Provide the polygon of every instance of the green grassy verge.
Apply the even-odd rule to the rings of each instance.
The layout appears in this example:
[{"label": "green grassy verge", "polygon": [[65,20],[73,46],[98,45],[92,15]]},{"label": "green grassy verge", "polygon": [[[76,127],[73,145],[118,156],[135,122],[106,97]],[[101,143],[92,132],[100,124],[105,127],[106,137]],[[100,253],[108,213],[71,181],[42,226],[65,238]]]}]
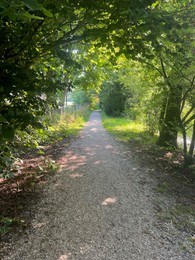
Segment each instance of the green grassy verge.
[{"label": "green grassy verge", "polygon": [[17,138],[15,143],[21,151],[24,148],[30,149],[33,148],[38,148],[45,145],[50,144],[50,145],[59,141],[67,137],[77,135],[78,131],[82,128],[89,117],[90,113],[89,109],[81,109],[83,110],[68,111],[62,114],[62,115],[58,113],[47,116],[44,118],[43,122],[46,126],[45,128],[35,129],[29,127],[28,131],[17,131]]},{"label": "green grassy verge", "polygon": [[147,144],[148,143],[155,143],[157,138],[158,137],[152,136],[151,136],[147,130],[146,126],[143,123],[131,120],[127,118],[119,118],[111,117],[107,116],[103,111],[101,114],[102,118],[102,122],[104,126],[108,131],[108,132],[112,134],[119,140],[124,141],[135,140],[140,141]]},{"label": "green grassy verge", "polygon": [[58,118],[56,122],[51,124],[48,129],[50,134],[49,135],[49,139],[53,136],[55,140],[59,138],[60,139],[64,137],[68,137],[70,136],[77,135],[79,131],[84,125],[86,121],[88,121],[89,116],[91,112],[90,111],[86,109],[81,109],[83,110],[72,111],[74,112],[67,112],[62,115]]}]

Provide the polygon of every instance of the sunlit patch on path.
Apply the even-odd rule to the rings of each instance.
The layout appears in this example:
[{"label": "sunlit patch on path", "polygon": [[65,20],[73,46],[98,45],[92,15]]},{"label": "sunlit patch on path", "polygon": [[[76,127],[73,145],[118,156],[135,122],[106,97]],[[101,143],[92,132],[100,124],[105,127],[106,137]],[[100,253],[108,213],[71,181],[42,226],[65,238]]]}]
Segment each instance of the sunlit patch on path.
[{"label": "sunlit patch on path", "polygon": [[33,228],[38,229],[36,228],[41,228],[48,224],[48,222],[41,222],[43,223],[32,224]]},{"label": "sunlit patch on path", "polygon": [[74,171],[80,167],[81,166],[85,165],[86,163],[86,156],[81,156],[77,154],[75,154],[71,151],[67,152],[67,154],[59,159],[58,163],[60,163],[61,167],[61,169],[69,170],[70,171]]},{"label": "sunlit patch on path", "polygon": [[93,128],[89,131],[96,132],[99,130],[97,128]]},{"label": "sunlit patch on path", "polygon": [[113,146],[109,144],[104,147],[107,149],[113,149]]},{"label": "sunlit patch on path", "polygon": [[117,202],[117,198],[115,197],[109,197],[105,199],[101,204],[102,205],[108,205],[115,204]]},{"label": "sunlit patch on path", "polygon": [[79,173],[76,173],[68,175],[72,178],[79,178],[83,177],[83,174]]},{"label": "sunlit patch on path", "polygon": [[70,258],[70,254],[68,255],[62,255],[57,259],[60,260],[69,260]]}]

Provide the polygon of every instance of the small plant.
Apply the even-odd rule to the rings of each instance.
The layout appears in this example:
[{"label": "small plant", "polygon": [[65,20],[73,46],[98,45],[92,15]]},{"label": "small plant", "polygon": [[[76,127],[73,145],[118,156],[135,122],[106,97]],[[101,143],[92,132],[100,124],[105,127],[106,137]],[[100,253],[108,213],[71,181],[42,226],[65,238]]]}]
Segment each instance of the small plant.
[{"label": "small plant", "polygon": [[26,227],[26,221],[17,217],[18,218],[2,217],[4,216],[0,217],[0,233],[1,235],[5,235],[7,233],[11,231],[14,226]]},{"label": "small plant", "polygon": [[13,223],[13,219],[12,219],[8,217],[0,217],[0,234],[4,235],[5,234],[9,232],[12,228],[13,227],[11,227]]},{"label": "small plant", "polygon": [[161,211],[163,212],[158,213],[158,217],[163,220],[173,223],[177,228],[184,230],[194,231],[195,233],[195,210],[193,207],[181,205],[175,205],[175,206],[168,209]]},{"label": "small plant", "polygon": [[156,189],[157,192],[162,193],[167,193],[168,189],[168,184],[165,182],[161,183],[163,184],[158,185],[158,187]]},{"label": "small plant", "polygon": [[44,161],[44,163],[46,166],[47,171],[51,172],[49,173],[54,173],[59,169],[59,165],[57,164],[55,160],[53,160],[49,157],[46,157]]}]

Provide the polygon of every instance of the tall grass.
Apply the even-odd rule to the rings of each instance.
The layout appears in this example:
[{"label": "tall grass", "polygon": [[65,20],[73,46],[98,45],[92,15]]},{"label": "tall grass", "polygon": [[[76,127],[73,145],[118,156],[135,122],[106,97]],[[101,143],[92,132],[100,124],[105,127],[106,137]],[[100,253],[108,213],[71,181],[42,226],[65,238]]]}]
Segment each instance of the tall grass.
[{"label": "tall grass", "polygon": [[17,134],[16,145],[19,145],[20,147],[37,148],[40,146],[47,144],[51,144],[61,140],[64,138],[71,136],[76,135],[80,129],[84,126],[85,122],[89,119],[90,112],[87,108],[83,108],[79,110],[72,109],[74,110],[69,110],[61,114],[56,112],[46,116],[42,120],[44,127],[39,129],[35,129],[31,127],[25,131],[18,131]]},{"label": "tall grass", "polygon": [[[43,135],[47,141],[47,134],[49,135],[49,139],[48,141],[51,141],[52,137],[56,140],[62,139],[62,138],[74,135],[76,135],[80,129],[84,126],[85,122],[88,120],[90,112],[87,108],[82,108],[78,110],[69,108],[63,113],[62,114],[56,113],[54,115],[50,116],[50,121],[47,130],[42,130],[44,134],[45,135]],[[38,135],[40,130],[36,130]]]},{"label": "tall grass", "polygon": [[102,121],[105,128],[118,139],[122,141],[136,140],[140,141],[144,143],[153,143],[157,140],[155,136],[151,136],[148,131],[146,125],[140,122],[132,120],[129,119],[124,117],[122,118],[111,117],[107,116],[103,111],[101,114],[102,117]]}]

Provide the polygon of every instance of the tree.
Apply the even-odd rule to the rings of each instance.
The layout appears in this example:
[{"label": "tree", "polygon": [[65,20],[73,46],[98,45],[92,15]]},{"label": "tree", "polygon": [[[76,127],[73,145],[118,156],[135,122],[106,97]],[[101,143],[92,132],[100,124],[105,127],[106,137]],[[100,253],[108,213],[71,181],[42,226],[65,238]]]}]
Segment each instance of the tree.
[{"label": "tree", "polygon": [[[158,142],[160,146],[177,147],[177,134],[181,126],[181,122],[180,117],[184,106],[182,104],[193,89],[193,75],[192,70],[194,62],[193,55],[190,55],[190,49],[192,53],[194,48],[192,42],[190,39],[193,34],[192,24],[194,7],[193,2],[185,1],[178,3],[170,1],[167,3],[161,3],[151,6],[154,10],[144,21],[144,30],[138,30],[136,39],[141,41],[142,47],[138,53],[134,45],[133,51],[135,52],[134,58],[142,63],[147,65],[152,69],[157,71],[164,81],[164,84],[162,94],[162,106],[159,125],[160,135]],[[132,50],[130,49],[126,54],[132,57]],[[148,28],[148,32],[146,32],[145,28]],[[183,94],[187,91],[187,95]]]},{"label": "tree", "polygon": [[[59,2],[48,0],[40,1],[36,0],[12,1],[3,1],[0,7],[1,24],[0,63],[0,110],[1,114],[0,121],[0,135],[3,143],[5,144],[14,138],[14,133],[17,128],[23,130],[29,125],[40,126],[40,118],[50,106],[55,106],[56,102],[55,93],[59,91],[65,91],[73,85],[81,85],[87,88],[99,88],[108,75],[107,64],[114,63],[119,55],[124,54],[127,58],[140,61],[156,69],[164,79],[164,89],[163,93],[164,107],[162,107],[160,136],[161,140],[164,132],[164,144],[175,144],[177,127],[181,127],[182,118],[178,118],[178,100],[185,106],[184,97],[190,105],[193,85],[192,74],[192,56],[186,58],[187,48],[193,49],[189,39],[193,29],[188,26],[190,18],[193,22],[193,15],[194,5],[192,1],[183,1],[179,3],[172,1],[167,2],[151,0],[143,1],[123,0],[99,1],[85,0],[71,1],[63,0]],[[180,71],[183,79],[187,76],[191,83],[183,89],[183,83],[175,85],[173,83],[175,78],[180,81]],[[189,123],[190,112],[187,117],[184,116],[185,125]],[[183,71],[184,62],[188,63]],[[105,61],[109,56],[110,63]],[[174,96],[176,90],[178,99]],[[175,113],[170,114],[174,109]],[[117,80],[119,89],[120,85]],[[189,80],[185,79],[185,83]]]},{"label": "tree", "polygon": [[[65,63],[65,67],[70,66],[72,62],[70,49],[72,45],[85,40],[86,41],[94,40],[96,45],[104,42],[111,51],[115,49],[110,35],[119,37],[115,31],[123,27],[120,23],[129,17],[129,13],[131,13],[131,19],[127,22],[131,27],[139,21],[149,9],[146,7],[154,1],[140,1],[135,5],[134,1],[124,1],[119,5],[118,1],[102,2],[87,1],[82,0],[78,1],[68,1],[64,0],[60,3],[47,0],[40,2],[34,0],[2,2],[1,8],[1,24],[2,24],[0,49],[1,53],[1,60],[0,62],[1,74],[2,109],[0,106],[2,116],[1,123],[1,135],[6,134],[9,127],[10,137],[14,135],[14,130],[21,127],[23,129],[30,124],[34,124],[36,120],[36,114],[39,115],[43,113],[49,101],[44,99],[45,93],[47,97],[61,87],[54,78],[60,76],[51,64],[50,70],[46,61],[52,61],[54,65],[56,58]],[[85,70],[86,78],[92,78],[89,74],[92,70]],[[15,116],[14,110],[18,111],[19,116]],[[18,105],[19,101],[15,102],[17,100],[25,100]],[[32,109],[27,112],[27,107]],[[60,81],[63,81],[62,74]],[[133,35],[136,30],[132,30]],[[128,6],[128,12],[125,11]],[[47,77],[43,76],[47,73]],[[93,79],[97,82],[97,78]],[[50,98],[51,103],[53,98]],[[4,85],[6,82],[6,89]]]},{"label": "tree", "polygon": [[81,106],[81,105],[88,104],[89,102],[88,95],[87,97],[87,92],[79,88],[75,88],[72,93],[72,99],[74,103],[75,104]]},{"label": "tree", "polygon": [[100,102],[101,108],[103,108],[107,115],[112,116],[118,117],[123,115],[125,108],[125,102],[126,98],[125,94],[123,90],[123,86],[120,82],[115,79],[116,80],[110,81],[105,81],[103,85],[102,90],[100,94]]}]

